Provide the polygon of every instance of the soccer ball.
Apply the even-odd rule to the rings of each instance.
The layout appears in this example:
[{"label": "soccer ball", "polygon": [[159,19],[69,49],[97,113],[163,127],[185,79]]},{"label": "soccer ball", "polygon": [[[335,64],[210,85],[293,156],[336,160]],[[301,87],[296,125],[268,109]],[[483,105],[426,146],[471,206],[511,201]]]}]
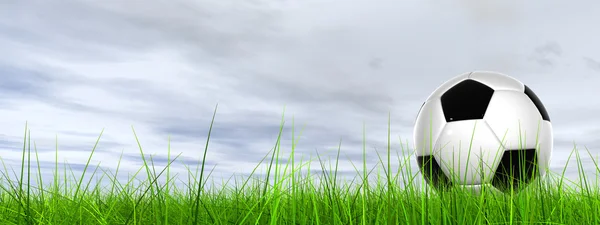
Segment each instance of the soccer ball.
[{"label": "soccer ball", "polygon": [[417,117],[414,130],[415,153],[420,170],[429,185],[438,190],[456,186],[470,186],[479,188],[483,185],[491,186],[502,192],[518,191],[530,184],[533,180],[544,176],[549,164],[553,146],[552,126],[547,111],[540,100],[529,87],[509,76],[495,72],[476,71],[454,77],[437,88],[422,105]]}]

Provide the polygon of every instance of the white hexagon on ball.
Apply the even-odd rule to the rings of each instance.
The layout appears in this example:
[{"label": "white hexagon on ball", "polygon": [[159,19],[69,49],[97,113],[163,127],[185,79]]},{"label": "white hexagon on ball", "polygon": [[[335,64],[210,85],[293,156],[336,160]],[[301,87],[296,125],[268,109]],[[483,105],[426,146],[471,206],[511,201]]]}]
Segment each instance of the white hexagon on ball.
[{"label": "white hexagon on ball", "polygon": [[530,88],[514,78],[497,72],[476,71],[457,76],[444,83],[431,94],[421,107],[415,123],[414,132],[415,153],[420,170],[429,185],[439,190],[452,186],[473,186],[490,185],[500,191],[520,190],[536,179],[544,176],[549,165],[553,147],[552,126],[547,112],[541,101]]}]

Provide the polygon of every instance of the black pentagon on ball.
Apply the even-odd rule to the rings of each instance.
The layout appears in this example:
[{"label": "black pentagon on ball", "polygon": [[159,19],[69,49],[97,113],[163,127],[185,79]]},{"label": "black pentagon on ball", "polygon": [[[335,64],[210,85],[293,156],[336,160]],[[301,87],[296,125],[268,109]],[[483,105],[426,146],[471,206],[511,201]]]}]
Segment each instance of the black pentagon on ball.
[{"label": "black pentagon on ball", "polygon": [[501,191],[506,193],[511,191],[511,189],[517,191],[523,188],[531,182],[539,173],[539,168],[537,162],[537,158],[536,149],[518,149],[516,150],[506,150],[503,155],[491,181],[492,186]]},{"label": "black pentagon on ball", "polygon": [[452,186],[452,182],[445,174],[438,163],[432,155],[427,155],[425,156],[417,156],[417,163],[421,171],[423,176],[429,185],[438,190],[446,190]]},{"label": "black pentagon on ball", "polygon": [[524,85],[525,89],[524,93],[527,95],[534,104],[540,113],[543,119],[543,120],[550,121],[550,119],[547,111],[541,101],[533,91],[526,85]]},{"label": "black pentagon on ball", "polygon": [[494,92],[493,88],[474,80],[468,79],[457,84],[444,93],[441,97],[442,106],[446,122],[452,122],[475,119],[483,119],[487,108]]}]

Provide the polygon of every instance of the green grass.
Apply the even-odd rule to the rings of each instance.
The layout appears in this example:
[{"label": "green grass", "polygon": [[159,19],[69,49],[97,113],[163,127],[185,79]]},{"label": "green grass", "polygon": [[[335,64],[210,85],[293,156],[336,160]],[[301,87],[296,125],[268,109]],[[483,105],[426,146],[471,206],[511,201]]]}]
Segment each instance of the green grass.
[{"label": "green grass", "polygon": [[[114,173],[104,171],[98,176],[98,165],[93,172],[88,171],[96,147],[100,141],[102,133],[93,147],[82,175],[77,179],[65,169],[62,174],[55,163],[54,178],[46,187],[42,176],[31,177],[31,164],[33,155],[38,166],[37,174],[41,174],[36,145],[31,140],[27,126],[23,146],[21,172],[10,175],[4,163],[0,193],[0,224],[168,224],[376,224],[600,224],[600,194],[597,177],[595,182],[587,180],[582,165],[579,151],[575,147],[570,156],[576,158],[580,175],[579,182],[570,182],[561,174],[550,174],[544,180],[538,179],[522,191],[505,194],[484,190],[475,195],[467,189],[454,188],[441,192],[435,192],[425,186],[423,180],[411,165],[415,159],[408,143],[391,138],[388,122],[387,148],[383,156],[377,151],[367,151],[366,143],[362,145],[363,161],[361,166],[355,165],[357,174],[354,180],[347,181],[340,178],[338,172],[340,157],[343,153],[341,140],[336,150],[337,156],[333,162],[322,159],[319,154],[308,159],[294,157],[299,135],[292,131],[291,149],[282,149],[281,144],[284,121],[283,116],[279,132],[271,150],[247,177],[232,176],[221,188],[209,188],[211,171],[205,168],[206,152],[210,151],[210,130],[198,169],[194,172],[186,165],[190,174],[185,189],[174,185],[176,177],[169,170],[170,165],[177,162],[178,155],[171,158],[171,148],[167,148],[170,163],[164,168],[156,168],[151,156],[145,155],[132,127],[144,166],[124,185],[117,180],[120,164]],[[380,163],[372,168],[367,168],[366,154],[377,154]],[[312,175],[310,165],[311,160],[317,162],[323,172]],[[266,176],[256,175],[260,165],[266,165]],[[147,179],[137,181],[137,175],[143,171]],[[392,150],[392,142],[399,142],[401,147]],[[101,181],[107,179],[111,186],[100,186]],[[392,172],[392,162],[396,162],[400,165]],[[600,170],[597,162],[593,160],[597,174]],[[278,162],[287,156],[285,165]],[[56,161],[58,161],[58,147],[56,147]],[[98,182],[92,187],[94,177]]]}]

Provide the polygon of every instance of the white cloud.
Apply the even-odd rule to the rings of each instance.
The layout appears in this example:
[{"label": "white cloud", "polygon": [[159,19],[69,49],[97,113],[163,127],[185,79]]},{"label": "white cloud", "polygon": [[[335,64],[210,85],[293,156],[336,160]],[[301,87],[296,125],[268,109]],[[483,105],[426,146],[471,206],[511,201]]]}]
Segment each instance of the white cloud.
[{"label": "white cloud", "polygon": [[[220,103],[208,155],[211,165],[218,164],[219,176],[228,177],[232,172],[247,173],[274,146],[284,105],[288,125],[293,114],[298,128],[306,126],[298,150],[299,156],[335,148],[341,136],[343,153],[360,163],[363,120],[367,127],[368,156],[371,163],[378,161],[372,149],[385,150],[388,111],[392,113],[392,143],[398,152],[398,135],[403,140],[412,139],[412,124],[421,103],[438,85],[455,75],[472,70],[496,70],[513,76],[530,86],[544,102],[553,120],[556,141],[553,164],[557,170],[569,153],[571,140],[588,147],[597,154],[600,149],[596,116],[600,111],[600,102],[594,98],[600,75],[590,66],[590,59],[599,60],[592,21],[598,21],[597,7],[552,1],[540,9],[536,3],[485,5],[472,1],[447,7],[424,1],[344,1],[309,1],[278,3],[262,2],[235,3],[228,1],[178,1],[168,4],[136,1],[120,2],[94,2],[73,0],[50,4],[39,1],[15,2],[0,8],[0,66],[0,118],[4,144],[0,145],[3,159],[11,159],[14,167],[18,167],[21,146],[7,147],[22,140],[24,122],[28,121],[38,148],[44,151],[40,160],[52,164],[55,135],[59,138],[59,161],[84,163],[100,131],[106,129],[100,144],[101,151],[93,163],[105,161],[101,164],[112,169],[122,150],[128,155],[126,172],[135,172],[137,148],[130,126],[134,126],[146,153],[166,157],[168,134],[172,137],[173,156],[181,152],[188,162],[200,159],[214,106]],[[289,147],[290,129],[284,129],[284,145]],[[340,168],[345,173],[355,169],[346,163]],[[175,162],[174,170],[185,171],[182,166]],[[576,168],[571,168],[570,176],[576,175]]]}]

